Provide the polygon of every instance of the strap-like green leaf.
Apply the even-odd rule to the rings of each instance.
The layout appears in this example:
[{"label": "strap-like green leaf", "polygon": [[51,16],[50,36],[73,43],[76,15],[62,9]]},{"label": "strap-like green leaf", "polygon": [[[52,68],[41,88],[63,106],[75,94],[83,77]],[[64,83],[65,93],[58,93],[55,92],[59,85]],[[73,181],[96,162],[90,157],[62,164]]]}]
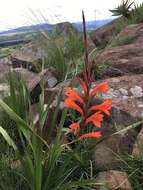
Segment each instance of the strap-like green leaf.
[{"label": "strap-like green leaf", "polygon": [[17,150],[17,148],[14,142],[6,131],[7,130],[3,129],[0,125],[0,132],[1,134],[9,145],[13,147],[14,150]]}]

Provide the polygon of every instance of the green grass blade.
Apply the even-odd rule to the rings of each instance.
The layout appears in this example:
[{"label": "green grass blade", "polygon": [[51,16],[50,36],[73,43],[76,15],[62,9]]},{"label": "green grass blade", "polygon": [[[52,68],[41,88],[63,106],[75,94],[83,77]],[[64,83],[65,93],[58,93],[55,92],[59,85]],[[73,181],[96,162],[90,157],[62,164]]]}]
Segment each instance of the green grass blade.
[{"label": "green grass blade", "polygon": [[19,124],[21,130],[27,139],[27,140],[29,139],[31,134],[33,134],[35,136],[48,147],[48,145],[46,141],[31,129],[24,120],[19,117],[4,101],[0,99],[0,105],[4,110],[15,122]]},{"label": "green grass blade", "polygon": [[85,179],[87,180],[82,180],[78,181],[70,182],[60,187],[62,188],[59,190],[62,190],[74,188],[86,186],[89,185],[87,186],[93,185],[97,186],[101,186],[104,184],[102,183],[97,182],[97,180],[95,179]]},{"label": "green grass blade", "polygon": [[14,150],[17,150],[17,148],[14,142],[6,131],[0,126],[0,132],[3,137],[9,145],[10,146],[12,146]]},{"label": "green grass blade", "polygon": [[125,128],[112,134],[111,136],[114,136],[115,135],[124,133],[129,130],[137,127],[143,123],[143,120],[140,121],[128,126],[128,127]]}]

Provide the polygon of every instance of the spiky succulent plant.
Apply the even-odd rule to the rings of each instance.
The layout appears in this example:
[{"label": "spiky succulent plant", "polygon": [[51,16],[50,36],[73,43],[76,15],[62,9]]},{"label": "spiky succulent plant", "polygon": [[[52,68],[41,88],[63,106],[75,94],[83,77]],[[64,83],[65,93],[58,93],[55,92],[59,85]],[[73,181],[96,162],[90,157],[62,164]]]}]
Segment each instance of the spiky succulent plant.
[{"label": "spiky succulent plant", "polygon": [[109,11],[112,12],[113,15],[111,16],[121,16],[119,15],[126,17],[124,18],[129,18],[130,17],[130,13],[132,6],[134,3],[134,1],[126,0],[122,0],[121,4],[116,8]]}]

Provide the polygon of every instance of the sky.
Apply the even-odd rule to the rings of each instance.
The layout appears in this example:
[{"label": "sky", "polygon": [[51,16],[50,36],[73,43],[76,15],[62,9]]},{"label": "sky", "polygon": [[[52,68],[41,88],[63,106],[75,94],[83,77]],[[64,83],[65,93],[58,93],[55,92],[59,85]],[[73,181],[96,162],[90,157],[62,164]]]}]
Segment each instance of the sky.
[{"label": "sky", "polygon": [[[74,22],[81,21],[81,13],[82,9],[84,10],[85,14],[86,20],[90,20],[105,19],[111,18],[111,14],[109,10],[110,9],[112,9],[116,7],[120,4],[121,0],[0,0],[1,1],[0,12],[0,30],[5,30],[15,28],[20,26],[27,25],[35,24],[43,22],[47,22],[52,24],[65,21]],[[135,0],[136,3],[142,3],[143,1],[143,0]]]}]

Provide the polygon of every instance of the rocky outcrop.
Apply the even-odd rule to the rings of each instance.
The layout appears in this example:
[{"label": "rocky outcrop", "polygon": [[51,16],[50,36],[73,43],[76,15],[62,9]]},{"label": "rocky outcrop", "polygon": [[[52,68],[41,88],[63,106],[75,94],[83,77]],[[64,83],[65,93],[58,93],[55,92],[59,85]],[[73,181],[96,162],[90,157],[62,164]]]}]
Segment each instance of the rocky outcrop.
[{"label": "rocky outcrop", "polygon": [[109,82],[110,89],[107,94],[102,97],[106,98],[111,98],[113,102],[113,106],[118,109],[123,111],[127,113],[134,118],[142,119],[143,115],[143,75],[142,74],[138,75],[128,75],[120,77],[110,78],[106,80]]},{"label": "rocky outcrop", "polygon": [[31,43],[27,44],[18,50],[17,50],[13,53],[11,55],[11,60],[13,68],[17,68],[22,67],[34,72],[38,70],[38,69],[42,63],[42,59],[47,55],[43,49],[39,47],[35,44],[34,43]]},{"label": "rocky outcrop", "polygon": [[130,25],[126,26],[117,36],[113,38],[109,46],[109,47],[122,45],[134,43],[139,43],[143,42],[143,24],[141,23],[142,24],[138,24]]},{"label": "rocky outcrop", "polygon": [[133,190],[133,189],[129,180],[128,175],[124,172],[113,170],[109,170],[111,171],[101,172],[99,173],[96,179],[100,182],[104,184],[103,188],[102,186],[97,189],[99,190],[104,190],[109,189],[113,190],[117,189],[126,190]]},{"label": "rocky outcrop", "polygon": [[92,32],[92,39],[96,47],[103,48],[110,42],[115,35],[116,31],[116,27],[117,23],[123,18],[119,18],[117,19],[116,19],[106,25],[103,26],[99,28]]},{"label": "rocky outcrop", "polygon": [[[53,88],[58,82],[58,80],[56,78],[55,69],[51,68],[43,70],[43,71],[38,74],[36,74],[33,72],[31,72],[26,69],[21,68],[17,68],[15,69],[11,69],[11,71],[20,81],[21,79],[26,82],[28,88],[32,98],[32,103],[34,103],[38,101],[39,100],[39,96],[41,92],[40,82],[43,80],[44,84],[43,82],[45,88]],[[9,93],[9,89],[7,83],[1,83],[0,86],[0,93],[1,97],[6,97]]]},{"label": "rocky outcrop", "polygon": [[79,32],[77,30],[71,23],[67,22],[64,22],[56,24],[53,31],[53,35],[59,36],[57,35],[64,36],[65,36],[71,33],[75,33],[75,34]]},{"label": "rocky outcrop", "polygon": [[[143,24],[139,24],[137,25],[133,25],[129,26],[126,28],[114,39],[110,45],[105,48],[102,52],[97,55],[96,60],[97,65],[103,66],[103,70],[102,77],[108,78],[106,77],[120,76],[131,73],[138,74],[142,74],[143,72]],[[117,46],[115,47],[110,47],[112,46]]]},{"label": "rocky outcrop", "polygon": [[103,125],[103,133],[105,136],[109,134],[109,137],[102,142],[97,145],[94,151],[94,158],[93,156],[94,163],[96,163],[94,167],[100,170],[111,169],[117,169],[120,164],[120,160],[118,156],[124,154],[131,154],[133,149],[136,138],[138,133],[139,125],[137,129],[131,129],[115,135],[111,135],[122,130],[126,127],[135,123],[138,121],[142,120],[143,114],[143,85],[142,83],[143,79],[143,75],[133,75],[131,76],[127,76],[112,78],[107,79],[110,87],[109,91],[105,94],[98,97],[104,99],[112,99],[113,103],[111,117],[107,119]]},{"label": "rocky outcrop", "polygon": [[6,74],[10,71],[11,67],[11,63],[12,64],[9,57],[5,57],[5,58],[0,59],[0,84],[2,81],[2,84],[5,80]]},{"label": "rocky outcrop", "polygon": [[143,128],[142,128],[137,137],[135,143],[133,147],[132,156],[137,159],[142,160],[143,158]]}]

